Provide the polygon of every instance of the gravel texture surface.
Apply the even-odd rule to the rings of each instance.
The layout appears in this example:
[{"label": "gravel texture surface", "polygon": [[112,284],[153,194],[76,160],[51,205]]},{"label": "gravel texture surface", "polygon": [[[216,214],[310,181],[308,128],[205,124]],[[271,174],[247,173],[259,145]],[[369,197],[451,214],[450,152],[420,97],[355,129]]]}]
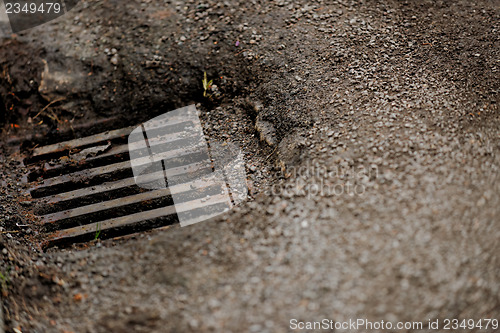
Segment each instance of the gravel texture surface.
[{"label": "gravel texture surface", "polygon": [[[42,252],[36,249],[37,227],[30,219],[29,207],[19,204],[24,188],[20,181],[24,170],[16,164],[17,154],[1,148],[2,273],[8,271],[8,283],[3,287],[5,316],[9,328],[30,332],[289,332],[291,318],[308,322],[328,318],[338,322],[362,317],[372,321],[423,321],[426,333],[428,319],[500,318],[500,187],[499,50],[500,10],[497,1],[282,1],[82,1],[73,11],[58,20],[2,42],[0,57],[22,52],[34,57],[33,86],[39,87],[45,60],[51,69],[72,68],[74,78],[61,92],[48,84],[37,96],[25,77],[8,84],[4,74],[0,83],[1,98],[8,99],[8,87],[27,92],[33,109],[4,117],[4,121],[21,123],[21,127],[49,135],[54,127],[48,118],[43,126],[22,125],[46,103],[64,95],[68,100],[53,109],[64,119],[83,120],[119,114],[125,121],[142,120],[192,101],[200,103],[206,130],[235,140],[244,147],[252,189],[252,199],[214,221],[73,247]],[[201,98],[201,78],[205,69],[220,91],[208,102]],[[21,72],[12,59],[0,58],[2,67]],[[16,134],[5,126],[4,137]]]}]

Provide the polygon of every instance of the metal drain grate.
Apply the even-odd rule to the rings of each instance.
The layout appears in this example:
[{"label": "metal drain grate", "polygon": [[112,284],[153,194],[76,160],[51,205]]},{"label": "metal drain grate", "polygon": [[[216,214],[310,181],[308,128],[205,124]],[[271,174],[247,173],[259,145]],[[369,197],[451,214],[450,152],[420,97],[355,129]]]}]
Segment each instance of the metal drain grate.
[{"label": "metal drain grate", "polygon": [[[30,171],[28,179],[31,184],[30,192],[35,204],[35,215],[40,217],[44,239],[43,248],[62,243],[71,243],[92,240],[97,236],[105,238],[132,233],[173,224],[184,218],[187,224],[210,218],[232,207],[235,203],[234,192],[228,197],[229,181],[221,182],[218,174],[214,173],[214,160],[208,154],[208,146],[202,133],[195,107],[183,108],[189,112],[169,117],[167,122],[161,119],[148,122],[148,135],[136,129],[144,129],[144,125],[124,128],[82,138],[36,148],[26,162]],[[138,177],[132,167],[140,166],[143,171],[152,158],[145,155],[140,143],[145,138],[149,152],[161,146],[161,163],[165,169],[150,168]],[[168,187],[154,186],[158,181],[168,182]]]}]

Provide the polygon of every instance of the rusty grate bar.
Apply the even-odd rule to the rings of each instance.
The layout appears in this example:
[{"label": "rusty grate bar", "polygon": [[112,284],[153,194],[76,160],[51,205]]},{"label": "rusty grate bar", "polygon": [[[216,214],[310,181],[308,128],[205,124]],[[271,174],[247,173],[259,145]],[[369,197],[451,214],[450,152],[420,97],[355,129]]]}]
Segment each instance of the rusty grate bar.
[{"label": "rusty grate bar", "polygon": [[[139,142],[144,138],[133,133],[137,126],[119,129],[81,138],[36,148],[26,162],[29,167],[30,192],[35,203],[34,213],[40,217],[40,223],[43,234],[43,246],[48,247],[59,244],[92,240],[98,235],[103,238],[112,237],[172,224],[178,222],[178,214],[192,215],[192,223],[220,214],[221,209],[230,208],[231,203],[221,189],[221,184],[212,173],[213,165],[210,159],[203,158],[207,153],[206,143],[200,140],[193,129],[196,119],[188,114],[187,116],[167,119],[168,121],[149,121],[147,134],[158,131],[148,142],[149,147],[161,146],[162,152],[157,156],[163,160],[166,169],[161,171],[153,170],[140,177],[142,182],[154,182],[168,174],[168,182],[172,184],[168,189],[148,189],[137,185],[131,167],[130,154],[135,153],[134,166],[146,165],[150,162],[151,156],[141,156]],[[195,181],[183,180],[188,175],[199,174]],[[176,204],[173,203],[172,193],[176,194]]]}]

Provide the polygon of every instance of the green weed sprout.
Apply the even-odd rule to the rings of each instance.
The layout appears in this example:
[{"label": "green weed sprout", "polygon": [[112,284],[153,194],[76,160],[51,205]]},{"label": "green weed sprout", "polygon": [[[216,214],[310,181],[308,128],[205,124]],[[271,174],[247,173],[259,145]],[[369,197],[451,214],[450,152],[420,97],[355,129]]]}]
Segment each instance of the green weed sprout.
[{"label": "green weed sprout", "polygon": [[101,234],[101,228],[100,223],[96,223],[96,231],[94,239],[95,242],[98,238],[99,240],[99,238]]},{"label": "green weed sprout", "polygon": [[203,96],[206,97],[210,97],[210,93],[209,95],[207,92],[211,87],[213,83],[213,80],[208,81],[207,77],[207,73],[205,71],[204,73],[204,77],[202,81],[204,90]]}]

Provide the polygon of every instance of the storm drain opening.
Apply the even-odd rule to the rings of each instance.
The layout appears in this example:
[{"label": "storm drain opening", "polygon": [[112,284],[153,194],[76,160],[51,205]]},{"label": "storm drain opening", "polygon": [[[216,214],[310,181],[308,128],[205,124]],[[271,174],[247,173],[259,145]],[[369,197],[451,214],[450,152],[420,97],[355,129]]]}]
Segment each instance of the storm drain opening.
[{"label": "storm drain opening", "polygon": [[29,183],[29,192],[34,204],[33,212],[38,218],[43,248],[69,245],[75,243],[120,236],[179,223],[183,226],[203,221],[224,213],[247,198],[248,188],[243,154],[227,143],[221,143],[216,140],[207,140],[202,130],[198,110],[192,105],[155,118],[142,124],[113,130],[85,137],[38,147],[24,160],[30,171],[26,178]]},{"label": "storm drain opening", "polygon": [[[107,58],[95,62],[48,52],[38,45],[13,42],[0,50],[9,61],[0,64],[0,97],[7,111],[1,136],[8,159],[29,170],[6,168],[7,179],[19,180],[13,193],[13,204],[19,212],[19,224],[5,223],[6,229],[36,248],[42,242],[42,248],[69,247],[76,243],[121,236],[176,224],[183,225],[217,215],[238,204],[244,187],[252,198],[280,176],[273,167],[277,153],[276,131],[271,125],[273,103],[268,103],[259,68],[254,62],[235,52],[232,45],[210,44],[209,58],[206,51],[194,52],[189,48],[165,49],[167,55],[154,67],[142,66],[143,57],[123,49],[122,61],[134,63],[134,72],[131,66],[111,66]],[[154,118],[192,103],[196,105],[207,141],[203,142],[188,129],[194,125],[193,120],[185,117],[149,128],[145,125]],[[143,170],[144,175],[135,175],[131,160],[146,161],[155,151],[160,146],[162,157]],[[140,128],[135,142],[144,141],[146,146],[130,149],[130,135]],[[21,49],[27,50],[25,59],[14,61],[11,55]],[[246,174],[247,185],[240,186],[237,164]],[[231,151],[226,143],[233,143],[240,147],[243,157]],[[26,77],[33,78],[29,86],[21,84]],[[24,189],[29,193],[25,199],[20,195]],[[224,157],[226,152],[232,157],[228,161]],[[21,66],[30,60],[31,66]],[[215,180],[209,177],[216,172]],[[131,157],[131,151],[139,155]]]}]

